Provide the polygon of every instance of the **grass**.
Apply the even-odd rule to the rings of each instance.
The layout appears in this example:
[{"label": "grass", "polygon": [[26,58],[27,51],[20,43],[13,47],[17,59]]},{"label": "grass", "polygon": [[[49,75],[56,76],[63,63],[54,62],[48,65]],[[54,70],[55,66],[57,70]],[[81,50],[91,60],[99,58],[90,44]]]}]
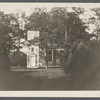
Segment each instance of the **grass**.
[{"label": "grass", "polygon": [[[88,67],[84,73],[76,78],[70,80],[70,76],[64,73],[62,69],[58,68],[39,69],[38,69],[31,71],[4,71],[1,69],[0,74],[0,91],[11,90],[11,91],[14,90],[18,91],[21,90],[25,91],[28,90],[32,91],[35,90],[35,91],[40,90],[87,90],[87,89],[91,90],[94,84],[95,85],[97,81],[97,77],[95,81],[96,82],[92,82],[91,79],[95,77],[95,73],[97,73],[98,69],[99,64],[100,66],[99,59],[100,58],[96,59],[95,63],[93,62],[95,64],[90,64],[92,65]],[[6,61],[5,58],[1,57],[0,60],[0,68],[6,68],[8,67],[8,64],[4,61]],[[91,81],[92,83],[92,84],[90,88],[89,86]],[[87,85],[87,87],[84,86]],[[95,88],[100,88],[98,87],[97,87]]]},{"label": "grass", "polygon": [[40,69],[32,71],[6,71],[8,70],[7,67],[8,69],[9,68],[8,61],[4,55],[0,55],[0,90],[19,90],[17,91],[22,90],[33,90],[31,91],[36,90],[67,90],[69,86],[68,87],[69,79],[68,81],[69,77],[70,76],[65,75],[65,74],[61,69],[57,68],[44,69]]},{"label": "grass", "polygon": [[[19,90],[25,91],[29,90],[31,91],[44,90],[42,91],[47,90],[86,90],[90,89],[89,90],[93,89],[93,87],[96,83],[98,81],[96,77],[96,79],[95,81],[91,81],[91,78],[95,79],[95,75],[97,78],[97,76],[98,75],[92,74],[97,72],[96,68],[93,66],[89,67],[84,73],[85,74],[78,77],[77,78],[71,79],[70,75],[64,73],[62,69],[60,68],[56,68],[40,69],[35,69],[32,71],[0,71],[0,88],[1,92],[3,90],[10,90],[21,91]],[[95,91],[95,86],[94,89]],[[94,67],[94,71],[93,69]],[[100,71],[99,69],[98,71]],[[91,88],[90,86],[91,84]]]},{"label": "grass", "polygon": [[[100,89],[100,86],[96,83],[100,83],[99,79],[98,81],[100,74],[100,67],[99,70],[95,70],[98,68],[96,68],[93,70],[94,67],[91,67],[87,69],[84,73],[84,75],[80,76],[79,77],[79,78],[70,79],[72,78],[67,74],[64,73],[62,69],[58,68],[39,69],[37,69],[33,71],[0,71],[0,91],[10,90],[11,91],[13,90],[18,91],[23,90],[21,91],[26,91],[30,90],[31,91],[46,90],[50,91],[48,90],[96,90],[97,88]],[[92,81],[91,79],[92,77]],[[94,73],[96,74],[93,74]]]},{"label": "grass", "polygon": [[69,76],[64,74],[62,70],[57,68],[58,69],[48,69],[40,71],[19,72],[13,72],[5,71],[0,72],[1,76],[0,74],[0,90],[64,90],[68,89]]}]

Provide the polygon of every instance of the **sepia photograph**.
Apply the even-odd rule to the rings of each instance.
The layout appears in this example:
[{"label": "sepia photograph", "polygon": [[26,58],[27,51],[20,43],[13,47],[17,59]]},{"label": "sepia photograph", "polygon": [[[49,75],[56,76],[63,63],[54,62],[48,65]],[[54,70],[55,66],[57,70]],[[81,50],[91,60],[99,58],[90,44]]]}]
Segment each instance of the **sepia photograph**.
[{"label": "sepia photograph", "polygon": [[100,3],[23,3],[9,3],[0,3],[0,91],[75,91],[79,90],[84,91],[93,91],[100,90]]}]

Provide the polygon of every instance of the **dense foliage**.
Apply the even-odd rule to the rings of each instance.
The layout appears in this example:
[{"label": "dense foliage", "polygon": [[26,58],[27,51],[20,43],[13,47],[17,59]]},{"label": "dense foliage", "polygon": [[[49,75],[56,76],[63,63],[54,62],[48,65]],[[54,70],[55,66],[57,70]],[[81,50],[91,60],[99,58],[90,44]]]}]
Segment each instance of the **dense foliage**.
[{"label": "dense foliage", "polygon": [[93,34],[89,34],[86,30],[88,29],[88,27],[80,17],[84,12],[84,9],[80,8],[72,8],[72,10],[74,11],[70,12],[65,8],[61,7],[59,8],[56,7],[52,9],[48,13],[46,9],[44,9],[36,8],[32,14],[28,17],[28,24],[26,24],[26,29],[31,30],[39,30],[40,32],[39,46],[43,48],[61,48],[65,49],[63,53],[63,57],[61,54],[61,58],[64,60],[60,62],[62,63],[61,65],[64,69],[65,72],[68,72],[72,74],[80,72],[80,73],[88,67],[90,63],[92,54],[90,51],[92,47],[92,42],[91,38],[97,36]]},{"label": "dense foliage", "polygon": [[[25,13],[21,11],[21,15],[19,19],[19,13],[15,14],[17,15],[9,14],[4,14],[4,12],[0,12],[0,36],[0,51],[8,54],[12,50],[19,51],[19,50],[21,47],[20,43],[21,45],[20,39],[22,38],[26,39],[23,33],[24,27],[23,29],[23,24],[24,22],[26,32],[28,30],[40,31],[40,37],[35,39],[31,41],[28,42],[31,44],[33,44],[37,42],[41,49],[46,48],[61,48],[65,49],[62,57],[63,60],[62,65],[64,67],[65,73],[69,69],[72,74],[74,70],[75,72],[74,68],[76,69],[75,65],[76,66],[78,66],[82,69],[81,65],[82,67],[83,65],[85,69],[87,65],[85,65],[89,59],[90,55],[94,55],[90,51],[92,47],[92,42],[91,38],[96,36],[93,34],[89,34],[86,30],[89,28],[80,16],[81,14],[82,16],[85,11],[81,8],[77,8],[73,7],[71,12],[69,12],[67,8],[59,7],[54,7],[56,8],[52,8],[51,11],[47,11],[47,9],[45,8],[35,8],[32,14],[26,18]],[[97,20],[99,26],[99,18],[98,9],[94,9],[95,15],[98,16],[97,19],[94,17],[90,18],[89,20],[91,24],[96,23],[96,19]],[[99,29],[97,29],[96,34],[99,33]]]}]

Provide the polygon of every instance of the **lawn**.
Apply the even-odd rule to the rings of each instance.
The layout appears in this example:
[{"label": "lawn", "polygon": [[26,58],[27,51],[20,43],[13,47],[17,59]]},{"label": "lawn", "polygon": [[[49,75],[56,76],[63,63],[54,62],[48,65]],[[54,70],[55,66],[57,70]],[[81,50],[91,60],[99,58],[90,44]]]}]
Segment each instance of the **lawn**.
[{"label": "lawn", "polygon": [[[97,63],[93,65],[87,68],[87,69],[83,74],[78,76],[77,78],[73,78],[69,75],[64,73],[62,69],[60,68],[55,68],[39,69],[34,69],[31,71],[30,69],[26,70],[17,71],[19,70],[11,71],[0,71],[0,91],[5,90],[16,90],[20,91],[21,90],[26,90],[24,91],[29,90],[33,91],[36,90],[89,90],[94,89],[94,90],[98,88],[99,89],[100,89],[99,84],[96,83],[100,83],[98,80],[100,75],[99,76],[100,72],[100,67],[98,70],[98,64],[100,63]],[[2,62],[0,64],[1,65],[3,66]],[[5,63],[6,65],[4,66],[7,66],[7,63]],[[96,79],[95,77],[96,75]],[[97,73],[99,74],[96,74]]]},{"label": "lawn", "polygon": [[[20,90],[24,91],[31,90],[29,91],[40,90],[49,90],[47,91],[52,90],[93,90],[100,89],[100,85],[99,87],[100,81],[99,82],[100,76],[99,78],[100,74],[100,67],[96,72],[97,73],[93,74],[94,72],[92,67],[88,68],[84,73],[84,75],[80,76],[77,78],[72,79],[70,75],[69,74],[65,74],[61,68],[56,68],[40,69],[35,69],[31,71],[21,71],[23,70],[19,71],[0,71],[0,91],[5,90],[11,90],[20,91]],[[90,73],[92,74],[89,74]]]},{"label": "lawn", "polygon": [[69,75],[65,74],[62,69],[58,68],[50,68],[48,69],[40,69],[32,71],[19,71],[21,72],[17,71],[4,71],[0,72],[1,76],[0,74],[0,90],[67,90],[69,87]]},{"label": "lawn", "polygon": [[9,70],[6,68],[9,68],[9,64],[7,62],[9,61],[2,55],[0,55],[0,69],[1,67],[0,72],[0,90],[68,90],[69,86],[69,76],[63,72],[64,71],[60,68],[56,68],[40,69],[36,69],[32,71],[2,71],[6,69]]}]

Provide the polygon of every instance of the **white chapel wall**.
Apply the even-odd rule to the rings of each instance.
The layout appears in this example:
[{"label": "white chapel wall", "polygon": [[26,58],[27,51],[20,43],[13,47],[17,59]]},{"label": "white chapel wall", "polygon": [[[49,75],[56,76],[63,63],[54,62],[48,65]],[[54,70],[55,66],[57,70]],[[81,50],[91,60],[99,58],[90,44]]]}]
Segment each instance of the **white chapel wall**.
[{"label": "white chapel wall", "polygon": [[[27,68],[38,68],[39,66],[39,46],[32,45],[28,48],[27,55]],[[35,37],[39,37],[39,31],[28,31],[27,34],[27,40],[31,40],[35,38]]]}]

